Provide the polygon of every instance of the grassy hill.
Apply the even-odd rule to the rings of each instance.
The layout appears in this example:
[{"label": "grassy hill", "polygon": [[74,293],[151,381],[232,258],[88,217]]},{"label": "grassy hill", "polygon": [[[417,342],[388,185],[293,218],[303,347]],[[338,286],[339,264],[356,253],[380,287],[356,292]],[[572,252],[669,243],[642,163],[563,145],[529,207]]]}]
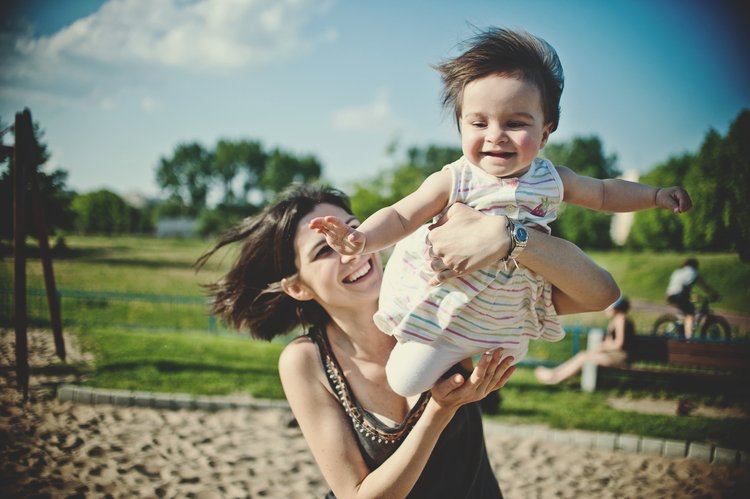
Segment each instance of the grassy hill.
[{"label": "grassy hill", "polygon": [[740,262],[737,254],[719,253],[711,253],[639,252],[613,252],[591,253],[592,258],[600,265],[609,270],[618,282],[623,293],[633,298],[663,303],[665,289],[671,272],[676,268],[688,257],[696,257],[699,261],[699,270],[703,278],[721,294],[721,301],[716,303],[716,308],[745,315],[750,315],[750,264]]}]

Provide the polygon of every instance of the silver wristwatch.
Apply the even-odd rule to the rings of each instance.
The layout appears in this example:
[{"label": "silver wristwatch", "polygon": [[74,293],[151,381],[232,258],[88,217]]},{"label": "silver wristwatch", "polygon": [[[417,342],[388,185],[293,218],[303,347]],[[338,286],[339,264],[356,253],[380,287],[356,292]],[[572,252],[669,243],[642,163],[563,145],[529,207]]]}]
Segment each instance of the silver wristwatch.
[{"label": "silver wristwatch", "polygon": [[508,255],[503,259],[503,263],[511,260],[518,266],[516,259],[525,248],[528,241],[528,231],[521,223],[506,216],[506,226],[510,240]]}]

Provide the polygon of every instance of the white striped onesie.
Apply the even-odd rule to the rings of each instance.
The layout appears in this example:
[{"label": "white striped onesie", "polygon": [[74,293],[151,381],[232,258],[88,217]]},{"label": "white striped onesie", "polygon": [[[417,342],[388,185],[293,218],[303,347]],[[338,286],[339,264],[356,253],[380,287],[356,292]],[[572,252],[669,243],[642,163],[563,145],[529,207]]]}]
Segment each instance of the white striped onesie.
[{"label": "white striped onesie", "polygon": [[[428,226],[424,226],[397,244],[387,264],[379,300],[379,309],[374,318],[377,327],[400,340],[391,356],[387,370],[392,387],[403,395],[412,395],[432,386],[438,377],[456,362],[485,351],[501,347],[518,361],[526,354],[529,340],[541,338],[550,341],[560,341],[564,333],[552,303],[551,285],[541,277],[520,264],[498,262],[463,276],[451,279],[437,286],[430,286],[429,282],[435,274],[428,266],[426,237]],[[536,158],[526,173],[520,177],[501,179],[488,174],[463,157],[443,168],[452,172],[453,184],[448,206],[456,202],[462,202],[483,213],[506,216],[519,221],[528,228],[538,227],[549,233],[548,224],[555,219],[563,194],[563,184],[554,166],[547,160]],[[435,351],[451,351],[447,358]],[[415,355],[428,356],[421,361],[413,359]],[[425,377],[424,368],[431,372]],[[444,369],[441,364],[450,362]]]}]

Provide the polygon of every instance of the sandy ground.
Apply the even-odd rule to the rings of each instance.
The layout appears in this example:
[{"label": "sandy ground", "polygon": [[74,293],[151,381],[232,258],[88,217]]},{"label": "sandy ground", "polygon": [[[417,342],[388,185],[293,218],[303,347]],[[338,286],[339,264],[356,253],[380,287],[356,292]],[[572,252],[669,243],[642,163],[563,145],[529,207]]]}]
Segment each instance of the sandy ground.
[{"label": "sandy ground", "polygon": [[[236,497],[305,498],[322,497],[328,489],[288,411],[281,409],[237,409],[214,412],[196,411],[176,411],[60,403],[54,397],[54,387],[60,382],[76,382],[74,378],[43,369],[56,361],[51,334],[37,331],[29,332],[32,372],[29,401],[24,403],[15,382],[14,332],[0,329],[0,497]],[[663,458],[587,449],[487,430],[487,444],[493,465],[506,498],[585,498],[750,497],[750,470],[746,467],[715,465],[695,460]],[[67,337],[69,360],[83,359]]]}]

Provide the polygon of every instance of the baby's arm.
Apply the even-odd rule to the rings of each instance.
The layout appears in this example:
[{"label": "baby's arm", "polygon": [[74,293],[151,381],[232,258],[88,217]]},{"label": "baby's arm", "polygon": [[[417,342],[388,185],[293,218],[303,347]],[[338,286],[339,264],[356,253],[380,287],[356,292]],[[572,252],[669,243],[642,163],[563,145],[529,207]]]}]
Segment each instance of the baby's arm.
[{"label": "baby's arm", "polygon": [[346,255],[375,252],[390,246],[411,233],[442,211],[448,201],[452,183],[450,171],[439,171],[429,176],[417,190],[392,205],[379,210],[369,217],[355,230],[335,217],[319,217],[311,220],[309,226],[325,236],[330,246],[339,253]]},{"label": "baby's arm", "polygon": [[630,212],[656,208],[668,209],[677,214],[687,212],[692,206],[692,202],[687,192],[681,187],[674,187],[660,188],[619,179],[598,179],[580,175],[563,166],[556,166],[564,185],[564,202],[600,211],[615,212]]}]

